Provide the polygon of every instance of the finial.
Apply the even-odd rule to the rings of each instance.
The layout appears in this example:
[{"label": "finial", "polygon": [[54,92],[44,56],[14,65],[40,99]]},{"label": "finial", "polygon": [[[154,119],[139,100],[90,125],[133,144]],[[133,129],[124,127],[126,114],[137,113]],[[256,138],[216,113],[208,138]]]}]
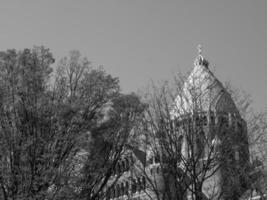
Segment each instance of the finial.
[{"label": "finial", "polygon": [[200,44],[197,46],[198,52],[198,54],[201,55],[202,53],[202,46]]},{"label": "finial", "polygon": [[194,66],[201,65],[202,65],[206,67],[207,69],[209,64],[208,62],[202,55],[202,45],[199,44],[197,47],[198,53],[197,59],[196,57],[194,64],[196,65]]}]

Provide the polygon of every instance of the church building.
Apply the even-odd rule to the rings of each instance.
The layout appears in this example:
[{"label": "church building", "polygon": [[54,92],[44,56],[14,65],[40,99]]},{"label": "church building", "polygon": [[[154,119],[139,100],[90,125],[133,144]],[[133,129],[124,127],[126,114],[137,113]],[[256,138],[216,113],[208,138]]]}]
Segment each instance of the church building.
[{"label": "church building", "polygon": [[[139,148],[129,147],[127,151],[128,153],[118,164],[114,170],[112,178],[114,180],[118,177],[116,184],[107,191],[106,199],[118,200],[135,199],[145,200],[152,199],[179,199],[183,200],[192,199],[196,200],[203,199],[210,199],[235,200],[239,199],[248,187],[246,178],[249,164],[249,152],[246,120],[242,118],[231,96],[209,68],[209,62],[202,56],[201,49],[194,62],[194,67],[184,84],[181,93],[177,95],[171,113],[173,134],[177,134],[177,142],[180,146],[179,154],[180,158],[176,160],[175,172],[179,173],[179,177],[173,176],[169,177],[168,186],[164,178],[165,169],[171,168],[168,164],[164,165],[164,157],[166,149],[161,149],[161,153],[157,154],[150,148]],[[186,189],[180,197],[177,191],[177,183],[182,184],[178,187]],[[164,195],[165,190],[169,191],[170,195]],[[180,181],[184,181],[183,185]]]}]

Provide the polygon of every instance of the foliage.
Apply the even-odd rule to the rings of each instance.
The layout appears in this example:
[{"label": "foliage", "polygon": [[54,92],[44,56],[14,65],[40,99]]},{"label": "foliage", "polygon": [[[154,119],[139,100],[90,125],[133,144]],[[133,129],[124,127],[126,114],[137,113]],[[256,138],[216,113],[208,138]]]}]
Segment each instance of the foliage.
[{"label": "foliage", "polygon": [[[110,174],[110,170],[120,158],[124,144],[137,117],[142,111],[140,100],[134,95],[121,95],[118,79],[113,77],[100,68],[94,69],[86,58],[82,58],[78,51],[72,51],[68,57],[63,58],[60,62],[55,75],[55,82],[51,84],[52,65],[55,61],[49,49],[42,47],[35,47],[31,49],[24,49],[23,51],[9,50],[0,53],[0,138],[0,156],[1,160],[0,173],[0,191],[3,199],[63,199],[74,198],[91,199],[98,198],[102,191]],[[117,138],[124,138],[119,143]],[[110,167],[105,166],[107,161]],[[94,182],[92,187],[92,179]]]}]

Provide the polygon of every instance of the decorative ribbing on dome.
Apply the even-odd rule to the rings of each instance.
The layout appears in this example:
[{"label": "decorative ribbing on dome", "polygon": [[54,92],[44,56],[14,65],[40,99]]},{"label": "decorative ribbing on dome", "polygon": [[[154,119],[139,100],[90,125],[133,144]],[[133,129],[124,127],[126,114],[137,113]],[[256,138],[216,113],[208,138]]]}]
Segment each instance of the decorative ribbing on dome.
[{"label": "decorative ribbing on dome", "polygon": [[229,112],[234,113],[239,116],[239,113],[234,102],[231,97],[231,96],[226,90],[223,85],[210,70],[207,66],[208,66],[208,61],[205,60],[202,55],[201,46],[198,46],[198,54],[199,54],[194,62],[194,68],[188,77],[180,94],[176,97],[172,113],[174,117],[178,117],[192,112],[197,110],[219,112]]}]

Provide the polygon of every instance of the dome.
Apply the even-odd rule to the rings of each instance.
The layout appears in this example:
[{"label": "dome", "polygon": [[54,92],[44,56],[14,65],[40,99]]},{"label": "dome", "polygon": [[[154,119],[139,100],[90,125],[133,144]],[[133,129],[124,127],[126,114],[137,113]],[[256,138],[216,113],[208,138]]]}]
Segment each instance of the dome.
[{"label": "dome", "polygon": [[223,85],[213,74],[208,67],[208,61],[203,58],[202,55],[198,55],[194,63],[194,68],[190,74],[185,82],[181,93],[176,96],[173,112],[173,115],[177,117],[178,116],[191,113],[194,111],[207,112],[205,111],[222,112],[227,112],[234,113],[239,115],[239,113],[235,105],[235,104],[230,95],[223,86]]}]

